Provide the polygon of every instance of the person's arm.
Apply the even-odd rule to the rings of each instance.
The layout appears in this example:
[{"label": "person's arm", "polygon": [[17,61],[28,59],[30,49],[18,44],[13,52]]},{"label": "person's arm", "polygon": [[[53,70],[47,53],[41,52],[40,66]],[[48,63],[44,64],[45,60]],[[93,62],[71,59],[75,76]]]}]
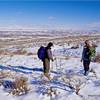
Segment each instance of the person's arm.
[{"label": "person's arm", "polygon": [[81,62],[82,62],[84,58],[84,47],[82,53]]},{"label": "person's arm", "polygon": [[47,50],[48,54],[48,58],[52,60],[53,62],[53,56],[51,50],[52,49],[49,49]]}]

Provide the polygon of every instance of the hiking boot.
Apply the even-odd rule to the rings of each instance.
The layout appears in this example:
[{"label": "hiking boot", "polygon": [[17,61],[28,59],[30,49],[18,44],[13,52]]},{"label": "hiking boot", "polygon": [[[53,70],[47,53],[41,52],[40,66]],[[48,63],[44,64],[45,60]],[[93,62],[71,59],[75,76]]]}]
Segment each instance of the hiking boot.
[{"label": "hiking boot", "polygon": [[44,73],[45,76],[50,80],[51,80],[50,75],[47,74],[49,73]]},{"label": "hiking boot", "polygon": [[84,74],[86,77],[89,73],[89,71],[85,71]]}]

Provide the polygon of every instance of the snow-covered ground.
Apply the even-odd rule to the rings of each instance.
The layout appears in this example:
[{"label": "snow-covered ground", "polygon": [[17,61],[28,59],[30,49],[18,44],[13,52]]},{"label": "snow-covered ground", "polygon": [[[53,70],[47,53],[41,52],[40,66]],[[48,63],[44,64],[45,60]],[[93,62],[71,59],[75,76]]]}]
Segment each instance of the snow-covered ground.
[{"label": "snow-covered ground", "polygon": [[[10,77],[8,76],[4,78],[0,77],[0,80],[11,80],[11,82],[14,78],[22,76],[27,78],[28,79],[27,83],[30,89],[30,90],[27,94],[19,96],[14,96],[8,93],[6,89],[5,89],[2,84],[0,87],[0,100],[8,99],[9,100],[100,100],[100,63],[94,62],[91,63],[90,68],[91,70],[92,68],[92,72],[90,72],[88,76],[84,76],[83,73],[83,66],[81,61],[82,47],[80,46],[76,49],[71,49],[71,46],[59,46],[55,45],[52,49],[55,58],[54,62],[51,62],[51,68],[50,73],[51,79],[49,82],[47,78],[43,76],[43,70],[42,63],[37,57],[37,55],[1,55],[0,58],[0,72],[2,71],[6,73],[7,72],[11,73],[10,74]],[[30,47],[25,49],[29,52],[36,52],[38,48],[36,47],[37,48]],[[99,53],[100,47],[97,47],[97,50]]]}]

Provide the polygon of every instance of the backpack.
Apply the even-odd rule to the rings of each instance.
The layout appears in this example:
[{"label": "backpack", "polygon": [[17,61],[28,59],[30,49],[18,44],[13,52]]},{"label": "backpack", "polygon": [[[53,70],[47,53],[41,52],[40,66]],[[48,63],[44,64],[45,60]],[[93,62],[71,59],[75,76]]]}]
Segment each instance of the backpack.
[{"label": "backpack", "polygon": [[95,47],[91,47],[89,50],[89,59],[92,61],[96,60],[95,59],[96,54],[96,50]]},{"label": "backpack", "polygon": [[43,46],[41,46],[38,50],[38,54],[37,52],[38,57],[40,60],[44,60],[45,59],[46,51],[45,47]]}]

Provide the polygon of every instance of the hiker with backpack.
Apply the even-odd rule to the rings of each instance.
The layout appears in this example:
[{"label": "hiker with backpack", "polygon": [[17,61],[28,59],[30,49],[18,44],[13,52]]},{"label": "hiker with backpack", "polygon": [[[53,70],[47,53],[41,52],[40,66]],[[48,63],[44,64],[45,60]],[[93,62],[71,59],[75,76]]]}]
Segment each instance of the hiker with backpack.
[{"label": "hiker with backpack", "polygon": [[84,75],[88,75],[89,71],[90,62],[94,60],[95,58],[96,51],[94,46],[93,45],[91,41],[87,40],[85,41],[85,45],[83,49],[81,63],[83,60],[84,71]]},{"label": "hiker with backpack", "polygon": [[51,48],[53,45],[52,41],[51,43],[50,41],[46,47],[41,46],[38,51],[38,57],[42,60],[43,64],[43,68],[44,74],[49,80],[50,78],[49,74],[50,68],[50,60],[54,61],[53,60],[53,56],[52,53]]}]

